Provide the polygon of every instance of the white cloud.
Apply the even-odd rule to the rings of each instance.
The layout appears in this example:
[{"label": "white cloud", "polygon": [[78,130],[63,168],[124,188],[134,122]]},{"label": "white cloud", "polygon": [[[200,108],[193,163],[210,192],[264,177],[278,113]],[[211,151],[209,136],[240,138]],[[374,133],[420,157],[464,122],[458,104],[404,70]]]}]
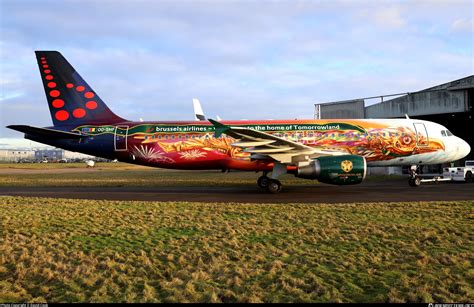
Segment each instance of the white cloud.
[{"label": "white cloud", "polygon": [[[34,49],[58,49],[80,73],[114,112],[126,118],[153,120],[184,120],[193,118],[191,98],[200,98],[207,113],[229,118],[293,118],[300,114],[312,115],[314,102],[333,100],[417,90],[471,74],[472,45],[466,44],[466,35],[461,31],[471,19],[472,3],[468,1],[305,1],[220,1],[214,0],[179,1],[98,1],[94,0],[74,1],[45,0],[45,5],[38,6],[34,0],[0,0],[2,41],[0,45],[0,84],[2,96],[9,98],[7,103],[0,103],[0,135],[13,136],[19,135],[2,127],[8,124],[50,125],[51,121],[34,56]],[[29,113],[14,105],[30,108]],[[22,97],[13,97],[15,93],[23,93]]]},{"label": "white cloud", "polygon": [[474,23],[473,19],[461,18],[459,19],[457,19],[452,22],[451,29],[456,32],[474,32]]},{"label": "white cloud", "polygon": [[385,7],[382,5],[380,6],[370,6],[367,8],[362,7],[360,10],[355,10],[355,17],[357,17],[360,22],[379,27],[391,29],[390,28],[398,29],[396,28],[403,28],[407,24],[406,20],[402,17],[401,8],[397,6]]}]

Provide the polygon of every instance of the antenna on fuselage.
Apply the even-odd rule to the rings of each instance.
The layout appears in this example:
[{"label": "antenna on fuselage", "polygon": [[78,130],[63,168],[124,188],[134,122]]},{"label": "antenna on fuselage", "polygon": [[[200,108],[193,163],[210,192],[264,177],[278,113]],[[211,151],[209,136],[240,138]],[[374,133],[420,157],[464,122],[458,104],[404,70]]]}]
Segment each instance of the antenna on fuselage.
[{"label": "antenna on fuselage", "polygon": [[406,119],[410,119],[408,115],[408,114],[405,113],[405,115]]}]

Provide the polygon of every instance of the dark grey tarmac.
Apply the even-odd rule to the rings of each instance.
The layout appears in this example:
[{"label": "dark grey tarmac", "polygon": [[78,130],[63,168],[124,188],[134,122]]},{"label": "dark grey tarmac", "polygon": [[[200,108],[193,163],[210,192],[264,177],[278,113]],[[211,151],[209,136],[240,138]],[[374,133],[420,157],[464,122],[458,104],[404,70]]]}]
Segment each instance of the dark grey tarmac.
[{"label": "dark grey tarmac", "polygon": [[284,186],[280,194],[270,194],[252,185],[229,187],[200,186],[162,187],[0,187],[0,195],[62,198],[108,200],[164,201],[215,202],[264,203],[331,203],[376,202],[435,201],[466,200],[474,200],[474,184],[460,183],[430,183],[417,187],[409,187],[406,180],[387,180],[389,181],[367,182],[352,186],[333,186],[324,184],[292,186]]}]

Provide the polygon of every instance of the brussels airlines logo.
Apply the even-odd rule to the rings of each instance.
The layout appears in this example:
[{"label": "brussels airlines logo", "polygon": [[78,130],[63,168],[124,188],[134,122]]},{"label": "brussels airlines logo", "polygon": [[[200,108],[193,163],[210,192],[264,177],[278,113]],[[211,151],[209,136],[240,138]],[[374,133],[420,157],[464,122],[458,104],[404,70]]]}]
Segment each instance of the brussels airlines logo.
[{"label": "brussels airlines logo", "polygon": [[345,160],[341,162],[341,168],[344,172],[348,173],[349,172],[353,169],[353,163],[349,160]]}]

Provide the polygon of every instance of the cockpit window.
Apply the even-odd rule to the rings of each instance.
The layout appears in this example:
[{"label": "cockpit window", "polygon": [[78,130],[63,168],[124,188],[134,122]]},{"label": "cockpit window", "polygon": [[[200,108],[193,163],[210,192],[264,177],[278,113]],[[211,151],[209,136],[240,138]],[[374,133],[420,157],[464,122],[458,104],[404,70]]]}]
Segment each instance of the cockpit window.
[{"label": "cockpit window", "polygon": [[441,135],[445,137],[448,136],[453,136],[453,134],[448,130],[441,130]]}]

